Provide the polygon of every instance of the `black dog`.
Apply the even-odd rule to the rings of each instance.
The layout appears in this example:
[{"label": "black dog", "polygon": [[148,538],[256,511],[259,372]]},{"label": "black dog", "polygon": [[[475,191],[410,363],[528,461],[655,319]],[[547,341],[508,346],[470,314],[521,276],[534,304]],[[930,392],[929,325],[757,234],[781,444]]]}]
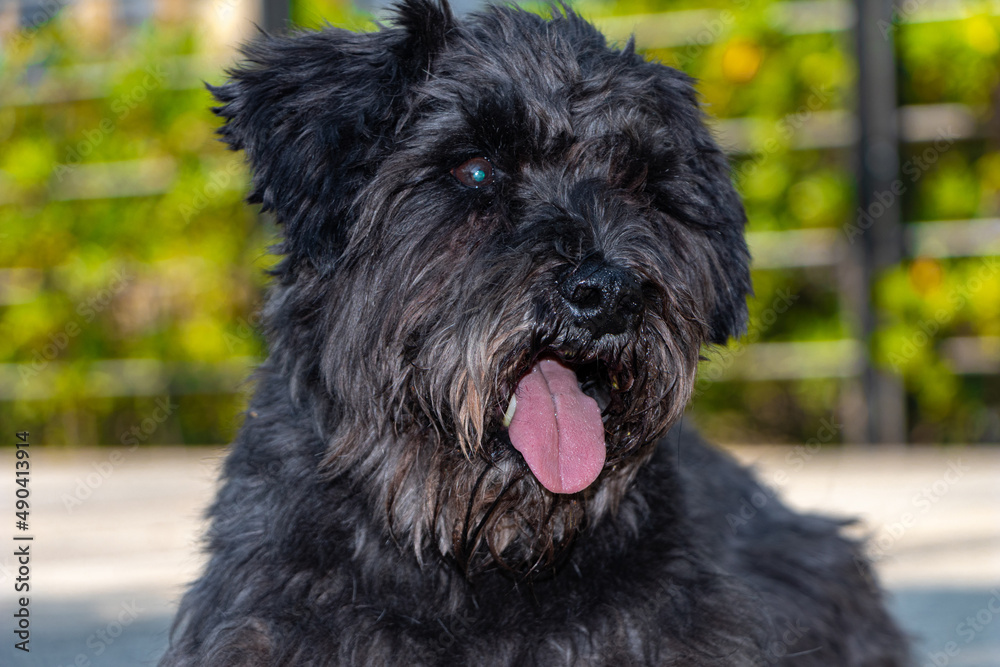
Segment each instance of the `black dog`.
[{"label": "black dog", "polygon": [[394,26],[364,35],[337,30],[262,39],[245,50],[246,60],[215,93],[227,143],[246,154],[253,169],[252,201],[275,213],[284,230],[266,317],[270,356],[256,375],[257,391],[225,467],[208,538],[211,562],[182,602],[164,665],[844,665],[893,666],[907,662],[905,641],[884,610],[858,546],[838,536],[838,522],[792,513],[773,499],[743,526],[727,522],[761,487],[737,464],[676,426],[692,391],[700,348],[742,333],[750,284],[742,207],[729,179],[727,162],[705,128],[691,79],[625,48],[612,49],[592,26],[564,7],[549,20],[512,8],[493,8],[458,22],[444,3],[411,0],[400,5]]}]

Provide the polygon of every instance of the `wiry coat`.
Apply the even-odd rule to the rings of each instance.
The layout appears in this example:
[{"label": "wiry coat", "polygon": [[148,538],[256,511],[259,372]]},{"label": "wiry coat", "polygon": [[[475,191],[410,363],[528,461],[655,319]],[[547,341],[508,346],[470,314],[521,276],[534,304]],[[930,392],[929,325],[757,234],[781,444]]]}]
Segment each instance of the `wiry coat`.
[{"label": "wiry coat", "polygon": [[[258,40],[217,95],[225,141],[246,153],[253,169],[252,201],[274,211],[284,231],[266,316],[270,355],[258,372],[256,393],[223,472],[223,485],[210,512],[209,565],[183,600],[164,665],[903,665],[907,654],[901,635],[884,611],[858,546],[839,537],[837,522],[793,514],[772,497],[749,522],[732,522],[742,503],[762,491],[747,472],[676,425],[690,396],[700,348],[742,332],[750,284],[743,209],[730,183],[725,159],[704,127],[691,81],[681,73],[606,44],[599,32],[568,10],[548,20],[513,8],[493,8],[459,23],[440,4],[413,0],[400,6],[395,26],[362,35],[335,29]],[[597,480],[578,493],[554,493],[537,480],[508,437],[503,411],[520,380],[542,358],[557,359],[600,406],[607,456]],[[470,159],[488,162],[481,187],[454,175]],[[598,289],[580,290],[591,275],[612,276]]]}]

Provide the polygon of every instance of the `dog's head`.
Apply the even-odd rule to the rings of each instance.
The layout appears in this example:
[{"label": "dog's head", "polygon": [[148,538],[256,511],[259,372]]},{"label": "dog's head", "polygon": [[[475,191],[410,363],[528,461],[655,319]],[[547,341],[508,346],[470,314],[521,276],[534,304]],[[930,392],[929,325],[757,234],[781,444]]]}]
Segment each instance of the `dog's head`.
[{"label": "dog's head", "polygon": [[299,399],[319,412],[329,445],[328,469],[364,482],[386,512],[388,528],[418,549],[435,548],[467,564],[491,561],[531,568],[553,560],[586,517],[591,523],[613,510],[655,442],[681,414],[691,394],[700,347],[738,335],[744,328],[750,283],[742,206],[731,184],[726,161],[704,126],[693,83],[686,75],[635,54],[632,47],[610,48],[599,31],[567,9],[548,20],[513,8],[494,8],[458,22],[444,4],[414,0],[400,4],[394,26],[362,34],[333,29],[282,37],[265,37],[245,50],[246,60],[223,86],[214,89],[228,144],[246,152],[254,173],[251,199],[274,211],[283,228],[282,263],[270,308],[272,356],[290,378]]}]

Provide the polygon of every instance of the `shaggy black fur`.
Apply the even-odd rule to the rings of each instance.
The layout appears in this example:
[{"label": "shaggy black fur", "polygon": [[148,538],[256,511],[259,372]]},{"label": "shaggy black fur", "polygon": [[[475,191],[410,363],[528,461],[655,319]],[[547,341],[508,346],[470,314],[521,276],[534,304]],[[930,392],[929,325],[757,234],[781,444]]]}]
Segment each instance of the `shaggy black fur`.
[{"label": "shaggy black fur", "polygon": [[[229,146],[245,152],[253,169],[252,201],[274,211],[283,228],[282,255],[266,312],[270,357],[258,371],[255,397],[223,471],[223,486],[212,509],[207,571],[184,598],[163,665],[843,665],[890,666],[906,664],[905,642],[885,612],[858,546],[838,536],[838,522],[792,513],[771,496],[751,519],[733,520],[760,488],[748,472],[676,425],[690,396],[700,348],[742,333],[750,284],[742,205],[730,183],[726,161],[705,128],[691,79],[673,69],[644,61],[631,47],[611,48],[593,27],[564,7],[547,19],[512,8],[493,8],[458,22],[443,3],[410,0],[400,5],[395,25],[364,35],[333,29],[256,41],[227,84],[214,89]],[[607,456],[598,478],[578,492],[555,493],[539,482],[509,437],[502,417],[513,392],[542,359],[570,369],[601,411]]]}]

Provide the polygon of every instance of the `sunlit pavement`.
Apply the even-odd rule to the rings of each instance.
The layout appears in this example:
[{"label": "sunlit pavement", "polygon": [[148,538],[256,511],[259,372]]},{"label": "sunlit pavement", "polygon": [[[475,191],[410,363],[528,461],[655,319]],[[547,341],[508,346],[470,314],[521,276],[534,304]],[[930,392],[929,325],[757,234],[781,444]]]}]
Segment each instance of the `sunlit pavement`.
[{"label": "sunlit pavement", "polygon": [[849,448],[821,453],[804,446],[778,448],[741,447],[733,450],[742,461],[754,465],[763,481],[781,490],[782,496],[798,509],[861,519],[851,532],[868,540],[868,554],[876,563],[882,584],[890,590],[889,604],[902,625],[916,638],[916,666],[1000,667],[1000,448],[870,449]]},{"label": "sunlit pavement", "polygon": [[[154,664],[165,647],[172,613],[186,583],[197,576],[201,561],[197,541],[204,524],[200,517],[211,497],[221,453],[220,449],[50,450],[35,446],[32,459],[30,533],[36,539],[31,543],[30,654],[13,649],[13,577],[17,577],[12,547],[0,550],[0,585],[4,609],[0,626],[0,665],[131,667]],[[854,533],[871,537],[870,555],[877,561],[880,577],[891,593],[890,603],[903,625],[918,638],[917,666],[1000,666],[1000,449],[866,450],[852,448],[825,453],[808,449],[740,447],[733,450],[797,508],[860,518]],[[6,491],[0,499],[0,510],[12,520],[2,540],[13,546],[13,492]],[[766,497],[748,498],[744,513],[751,516],[755,504],[770,502]],[[14,458],[8,449],[7,479],[1,488],[10,489]]]}]

